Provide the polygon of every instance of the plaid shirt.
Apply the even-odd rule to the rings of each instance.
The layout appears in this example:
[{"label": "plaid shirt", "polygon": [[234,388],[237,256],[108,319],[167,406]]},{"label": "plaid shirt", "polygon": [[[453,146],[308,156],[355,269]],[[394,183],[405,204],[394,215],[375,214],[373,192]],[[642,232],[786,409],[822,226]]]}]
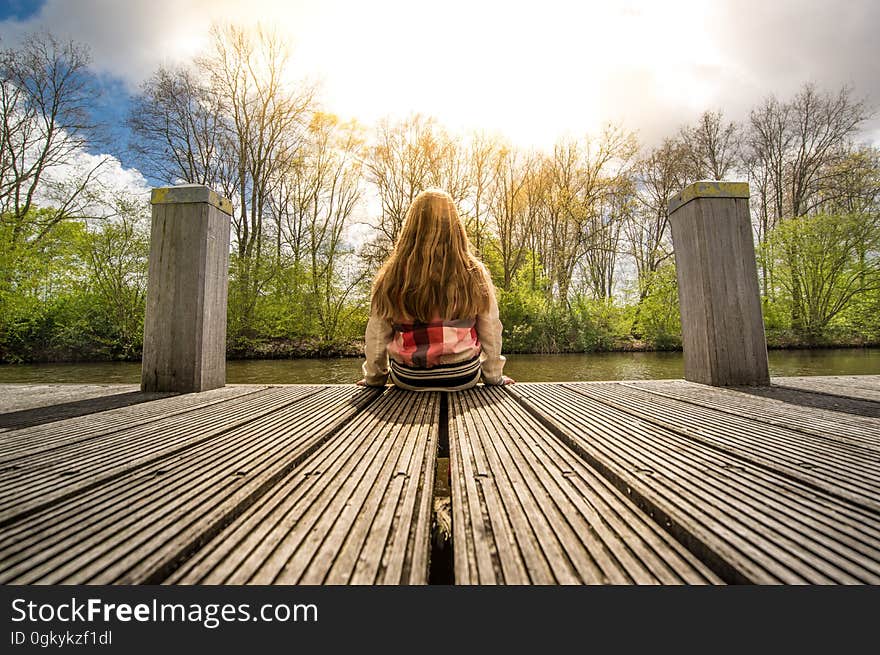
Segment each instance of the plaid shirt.
[{"label": "plaid shirt", "polygon": [[426,368],[453,361],[473,358],[481,353],[481,346],[477,335],[475,318],[449,321],[437,320],[427,323],[393,323],[394,337],[387,347],[388,354],[398,362],[413,367]]}]

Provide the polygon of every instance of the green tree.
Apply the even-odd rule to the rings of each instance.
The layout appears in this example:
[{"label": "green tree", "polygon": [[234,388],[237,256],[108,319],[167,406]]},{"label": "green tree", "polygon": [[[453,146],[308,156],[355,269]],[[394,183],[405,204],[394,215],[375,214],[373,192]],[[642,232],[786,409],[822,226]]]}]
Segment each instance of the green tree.
[{"label": "green tree", "polygon": [[[86,229],[82,221],[55,222],[46,230],[42,224],[50,210],[32,210],[18,226],[22,238],[16,243],[9,238],[9,232],[17,227],[10,221],[0,224],[0,269],[3,273],[0,289],[0,361],[13,362],[53,359],[51,352],[58,346],[58,337],[75,318],[71,300],[85,283],[83,264],[78,255],[78,247],[85,237]],[[39,239],[34,238],[38,231],[42,233]]]},{"label": "green tree", "polygon": [[876,293],[880,287],[880,221],[876,215],[856,214],[821,214],[813,216],[792,218],[781,221],[770,234],[768,240],[769,251],[774,258],[775,279],[786,293],[785,302],[790,305],[792,320],[791,327],[795,334],[809,344],[819,343],[826,334],[830,324],[858,295]]},{"label": "green tree", "polygon": [[108,326],[103,334],[96,334],[96,339],[104,343],[109,356],[114,358],[133,359],[141,353],[143,339],[143,331],[149,252],[149,210],[145,203],[128,197],[121,197],[116,200],[117,217],[102,223],[95,229],[88,231],[80,241],[79,255],[88,274],[86,291],[91,294],[96,312],[101,316],[101,324]]},{"label": "green tree", "polygon": [[676,269],[673,261],[667,261],[650,274],[646,281],[648,291],[639,304],[635,319],[635,331],[646,343],[654,348],[662,350],[677,348],[681,346],[681,328]]}]

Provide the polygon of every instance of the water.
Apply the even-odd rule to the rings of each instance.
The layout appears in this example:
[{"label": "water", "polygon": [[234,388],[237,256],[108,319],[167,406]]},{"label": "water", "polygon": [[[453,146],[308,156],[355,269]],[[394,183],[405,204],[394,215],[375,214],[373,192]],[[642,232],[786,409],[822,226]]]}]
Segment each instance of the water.
[{"label": "water", "polygon": [[[681,352],[663,353],[611,353],[544,355],[510,355],[504,372],[518,381],[560,381],[683,378],[683,358]],[[360,359],[350,358],[331,359],[265,360],[231,361],[227,363],[227,383],[352,383],[360,378]],[[771,376],[880,374],[880,348],[865,349],[775,350],[769,353]],[[0,383],[140,383],[140,362],[113,362],[102,363],[1,365],[0,370]]]}]

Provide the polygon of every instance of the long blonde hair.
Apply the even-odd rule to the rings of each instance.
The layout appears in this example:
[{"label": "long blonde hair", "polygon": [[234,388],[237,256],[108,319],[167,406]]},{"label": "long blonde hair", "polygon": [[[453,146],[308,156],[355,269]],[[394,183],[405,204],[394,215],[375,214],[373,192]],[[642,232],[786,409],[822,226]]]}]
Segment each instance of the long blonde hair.
[{"label": "long blonde hair", "polygon": [[373,286],[372,311],[378,316],[387,320],[416,321],[426,323],[437,317],[444,319],[470,318],[487,311],[489,303],[488,281],[479,260],[472,254],[464,225],[450,195],[442,190],[431,189],[422,192],[414,200],[409,208],[400,234],[391,255],[379,270]]}]

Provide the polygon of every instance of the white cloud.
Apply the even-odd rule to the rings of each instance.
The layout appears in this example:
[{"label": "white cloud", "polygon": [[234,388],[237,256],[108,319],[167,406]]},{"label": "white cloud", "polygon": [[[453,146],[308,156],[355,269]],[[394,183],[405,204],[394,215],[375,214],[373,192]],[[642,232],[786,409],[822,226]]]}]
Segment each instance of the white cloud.
[{"label": "white cloud", "polygon": [[90,218],[99,219],[114,216],[117,198],[136,199],[148,203],[151,190],[142,174],[136,169],[123,167],[115,156],[104,154],[91,154],[80,149],[72,154],[68,162],[52,167],[45,172],[44,181],[35,198],[37,205],[57,206],[66,198],[65,191],[77,185],[88,176],[90,177],[86,191],[76,203],[77,213]]},{"label": "white cloud", "polygon": [[722,109],[732,119],[745,119],[749,108],[771,93],[787,98],[806,80],[832,90],[849,83],[875,106],[880,105],[880,49],[875,33],[880,20],[880,2],[863,0],[841,3],[830,0],[731,0],[708,3],[695,0],[607,2],[603,0],[519,2],[449,0],[441,6],[402,0],[367,1],[175,0],[51,0],[29,21],[0,23],[0,33],[7,37],[43,27],[91,45],[95,69],[124,78],[133,91],[160,64],[188,58],[204,47],[211,22],[262,22],[288,35],[300,73],[323,79],[322,97],[330,111],[371,122],[384,115],[402,116],[414,111],[433,114],[455,131],[475,127],[499,130],[524,145],[546,145],[560,134],[595,130],[603,120],[621,120],[651,143],[708,109]]},{"label": "white cloud", "polygon": [[59,36],[88,44],[93,56],[93,67],[96,71],[113,75],[125,80],[133,92],[161,64],[169,64],[185,60],[200,52],[208,42],[208,33],[212,22],[254,23],[258,21],[284,29],[284,22],[309,13],[310,9],[296,9],[304,3],[273,2],[269,0],[151,0],[76,0],[47,0],[38,13],[23,21],[8,20],[0,23],[0,36],[12,43],[26,33],[47,30]]}]

